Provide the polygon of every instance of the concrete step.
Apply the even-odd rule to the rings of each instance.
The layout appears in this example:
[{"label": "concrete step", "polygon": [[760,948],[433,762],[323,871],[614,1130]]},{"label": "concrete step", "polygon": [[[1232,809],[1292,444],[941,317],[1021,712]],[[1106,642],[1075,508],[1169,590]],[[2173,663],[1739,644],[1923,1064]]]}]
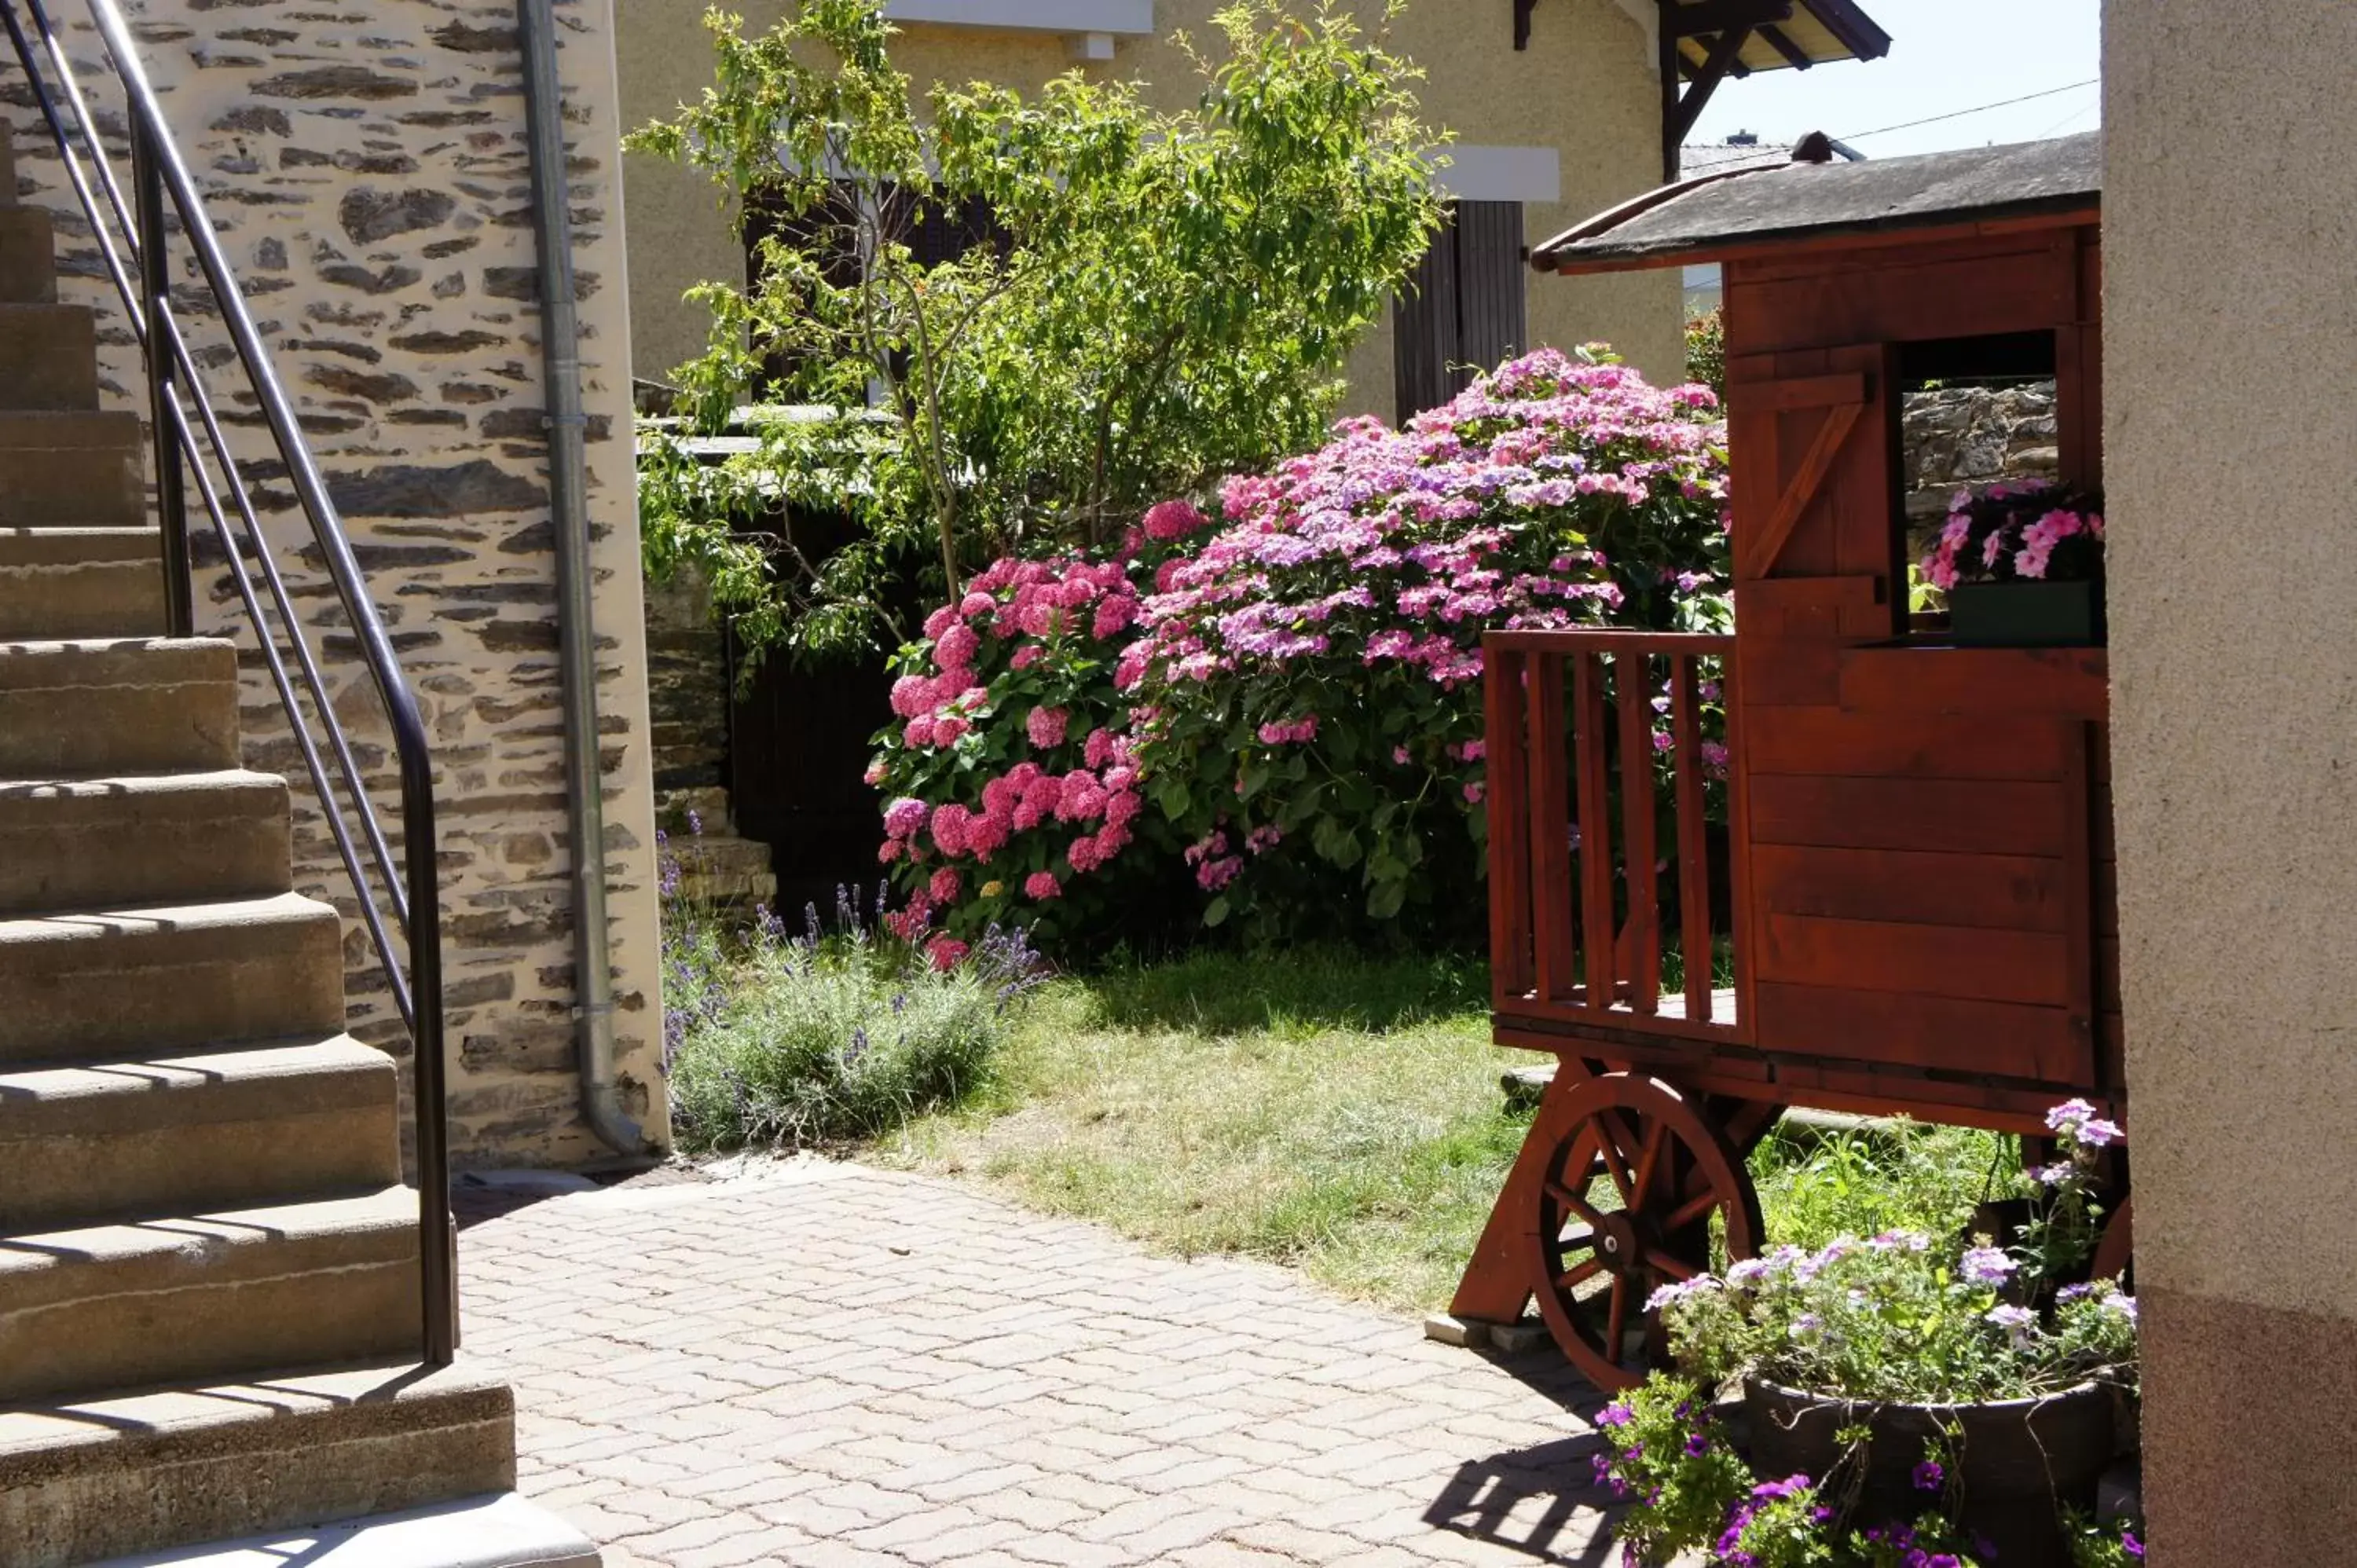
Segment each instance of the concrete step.
[{"label": "concrete step", "polygon": [[183,1057],[0,1070],[0,1233],[48,1230],[170,1210],[207,1212],[386,1188],[400,1182],[396,1069],[388,1054],[340,1035],[334,1038]]},{"label": "concrete step", "polygon": [[221,639],[21,641],[0,645],[0,778],[27,779],[66,776],[222,770],[239,766],[235,646]]},{"label": "concrete step", "polygon": [[768,843],[730,836],[716,836],[708,829],[703,836],[669,838],[663,853],[676,864],[681,876],[677,897],[688,903],[770,903],[776,898],[778,885]]},{"label": "concrete step", "polygon": [[[144,440],[138,416],[129,412],[0,412],[0,526],[133,527],[147,521],[144,474]],[[8,263],[4,243],[0,243],[0,269]]]},{"label": "concrete step", "polygon": [[95,1568],[286,1568],[298,1563],[304,1568],[600,1568],[603,1559],[596,1544],[557,1518],[511,1492],[305,1530],[275,1532],[186,1549],[112,1559]]},{"label": "concrete step", "polygon": [[0,1062],[36,1064],[99,1060],[217,1048],[222,1042],[332,1037],[344,1026],[340,920],[332,907],[292,894],[183,906],[154,906],[0,920]]},{"label": "concrete step", "polygon": [[0,1402],[26,1402],[75,1391],[248,1375],[275,1368],[350,1364],[412,1353],[420,1334],[417,1196],[408,1187],[390,1187],[364,1196],[0,1237]]},{"label": "concrete step", "polygon": [[155,529],[0,529],[0,641],[162,636],[167,628],[160,535]]},{"label": "concrete step", "polygon": [[51,218],[47,209],[38,206],[0,205],[0,303],[49,303],[57,299],[54,238]]},{"label": "concrete step", "polygon": [[[153,1391],[0,1412],[0,1535],[10,1568],[59,1568],[275,1529],[412,1509],[514,1488],[512,1397],[508,1388],[464,1366],[438,1371],[396,1363],[337,1371],[276,1376],[253,1383]],[[298,1555],[279,1559],[278,1568],[307,1560]]]},{"label": "concrete step", "polygon": [[98,408],[98,372],[93,311],[83,306],[39,303],[0,303],[0,407],[12,411],[87,411]]},{"label": "concrete step", "polygon": [[288,789],[283,779],[232,768],[221,771],[0,783],[0,916],[144,904],[271,897],[291,888]]}]

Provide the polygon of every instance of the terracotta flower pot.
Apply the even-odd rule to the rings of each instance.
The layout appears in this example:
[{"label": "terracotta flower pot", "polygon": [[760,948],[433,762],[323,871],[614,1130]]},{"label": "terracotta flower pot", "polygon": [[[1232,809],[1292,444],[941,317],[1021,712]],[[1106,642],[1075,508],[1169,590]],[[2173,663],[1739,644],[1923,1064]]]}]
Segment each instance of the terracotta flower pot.
[{"label": "terracotta flower pot", "polygon": [[[1987,1540],[2001,1568],[2068,1568],[2071,1554],[2057,1517],[2065,1506],[2093,1511],[2099,1479],[2114,1457],[2115,1405],[2111,1389],[2093,1382],[2043,1398],[1968,1404],[1928,1405],[1837,1399],[1803,1392],[1752,1380],[1745,1387],[1754,1470],[1764,1478],[1801,1473],[1821,1480],[1834,1472],[1845,1451],[1835,1434],[1853,1425],[1869,1428],[1864,1478],[1852,1522],[1861,1527],[1910,1520],[1928,1506],[1943,1507],[1966,1530]],[[1946,1433],[1951,1462],[1948,1486],[1939,1497],[1917,1489],[1912,1477],[1929,1442]]]}]

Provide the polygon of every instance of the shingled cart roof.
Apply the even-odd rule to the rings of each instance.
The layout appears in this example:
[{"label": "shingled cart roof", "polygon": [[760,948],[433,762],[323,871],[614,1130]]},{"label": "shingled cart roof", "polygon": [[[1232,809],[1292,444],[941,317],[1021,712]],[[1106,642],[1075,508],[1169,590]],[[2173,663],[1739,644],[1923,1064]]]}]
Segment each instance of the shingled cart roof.
[{"label": "shingled cart roof", "polygon": [[1633,270],[1713,260],[1719,252],[1827,236],[2092,209],[2100,205],[2102,162],[2100,132],[2053,140],[1861,162],[1803,161],[1713,174],[1667,186],[1581,223],[1533,250],[1532,262],[1539,270],[1580,273]]}]

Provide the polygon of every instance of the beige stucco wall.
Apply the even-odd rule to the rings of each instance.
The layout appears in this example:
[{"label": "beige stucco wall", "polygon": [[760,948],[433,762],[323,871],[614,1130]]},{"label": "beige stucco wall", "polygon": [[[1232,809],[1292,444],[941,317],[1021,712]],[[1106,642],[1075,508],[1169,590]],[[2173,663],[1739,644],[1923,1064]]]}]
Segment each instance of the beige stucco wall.
[{"label": "beige stucco wall", "polygon": [[[1525,235],[1533,245],[1593,212],[1658,183],[1661,159],[1658,81],[1650,38],[1623,0],[1555,0],[1535,13],[1530,49],[1512,50],[1511,5],[1455,0],[1415,0],[1392,34],[1394,48],[1425,68],[1424,117],[1470,145],[1554,146],[1561,153],[1561,200],[1526,205]],[[660,376],[703,347],[705,316],[679,296],[703,278],[742,279],[742,252],[706,181],[635,155],[625,160],[631,214],[631,315],[640,373]],[[1200,80],[1168,38],[1183,27],[1203,43],[1220,0],[1157,0],[1157,38],[1119,39],[1114,61],[1076,66],[1060,37],[912,24],[904,27],[893,58],[920,91],[933,81],[997,80],[1031,89],[1068,69],[1147,82],[1151,100],[1172,110],[1193,102]],[[1682,309],[1675,274],[1642,274],[1596,279],[1530,278],[1527,306],[1534,347],[1609,339],[1652,378],[1683,379]],[[635,0],[619,16],[624,119],[639,124],[698,94],[711,78],[700,0]],[[1347,411],[1392,412],[1389,323],[1352,357]],[[784,8],[777,0],[741,5],[749,28],[770,26]],[[1358,0],[1357,9],[1371,26],[1381,18],[1379,0]]]},{"label": "beige stucco wall", "polygon": [[2224,48],[2208,0],[2111,0],[2106,6],[2106,383],[2116,803],[2138,1274],[2147,1326],[2146,1494],[2161,1568],[2349,1562],[2357,1523],[2357,649],[2347,626],[2356,595],[2357,293],[2340,285],[2357,252],[2357,164],[2348,156],[2348,60],[2357,57],[2357,7],[2303,0],[2244,0]]},{"label": "beige stucco wall", "polygon": [[[135,7],[147,65],[334,493],[432,732],[437,774],[453,1145],[462,1164],[569,1164],[605,1153],[578,1120],[573,1036],[572,916],[559,701],[554,563],[546,495],[542,379],[522,82],[511,5],[449,0],[375,0],[364,6],[317,6],[300,0],[150,0]],[[655,1135],[665,1136],[645,663],[629,396],[630,363],[610,0],[565,0],[557,5],[580,283],[612,921],[625,1096]],[[406,1045],[266,679],[249,657],[244,717],[249,761],[296,779],[297,887],[344,907],[354,1034],[401,1051]],[[265,525],[325,663],[384,822],[399,829],[398,793],[382,715],[357,662],[339,650],[346,624],[300,553],[309,532],[281,487],[262,484]],[[64,296],[97,307],[111,402],[145,413],[135,351],[39,119],[12,90],[6,103],[27,197],[58,209]],[[232,369],[214,378],[242,463],[274,459]],[[252,641],[218,566],[198,576],[199,628]],[[219,335],[192,315],[199,345]]]}]

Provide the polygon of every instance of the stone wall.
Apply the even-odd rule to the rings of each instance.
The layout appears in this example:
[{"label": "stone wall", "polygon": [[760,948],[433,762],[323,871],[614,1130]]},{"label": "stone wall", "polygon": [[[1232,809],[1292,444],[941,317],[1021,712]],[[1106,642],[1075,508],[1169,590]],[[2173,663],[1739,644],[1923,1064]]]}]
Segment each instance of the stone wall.
[{"label": "stone wall", "polygon": [[778,888],[768,845],[738,837],[727,792],[731,676],[726,635],[714,618],[707,584],[694,568],[683,568],[668,583],[648,582],[645,592],[653,782],[665,855],[677,871],[675,896],[695,902],[743,908],[773,902]]},{"label": "stone wall", "polygon": [[1911,558],[1920,558],[1929,547],[1925,536],[1936,533],[1953,493],[1961,487],[1985,485],[2002,478],[2056,478],[2061,470],[2053,381],[2008,388],[1965,387],[1913,392],[1905,397],[1902,414],[1906,507]]},{"label": "stone wall", "polygon": [[[329,481],[432,730],[437,772],[454,1152],[462,1163],[565,1165],[604,1154],[576,1114],[572,934],[555,601],[522,79],[511,6],[431,0],[151,0],[133,7],[145,60]],[[608,0],[557,5],[582,310],[609,876],[624,1093],[631,1112],[667,1142],[661,1070],[653,824],[632,451],[611,12]],[[24,82],[1,72],[25,198],[58,209],[67,296],[99,307],[110,398],[145,413],[130,338]],[[397,827],[397,797],[381,715],[327,586],[302,554],[308,530],[283,490],[264,482],[265,523],[357,740],[380,812]],[[267,682],[251,660],[245,720],[253,764],[297,778],[297,886],[353,909]],[[399,1051],[404,1036],[361,929],[347,924],[354,1033]],[[266,480],[275,459],[230,364],[213,381],[249,470]],[[198,589],[200,627],[252,642],[215,555]],[[81,54],[102,106],[113,101],[88,37]],[[199,342],[221,337],[192,313]]]}]

